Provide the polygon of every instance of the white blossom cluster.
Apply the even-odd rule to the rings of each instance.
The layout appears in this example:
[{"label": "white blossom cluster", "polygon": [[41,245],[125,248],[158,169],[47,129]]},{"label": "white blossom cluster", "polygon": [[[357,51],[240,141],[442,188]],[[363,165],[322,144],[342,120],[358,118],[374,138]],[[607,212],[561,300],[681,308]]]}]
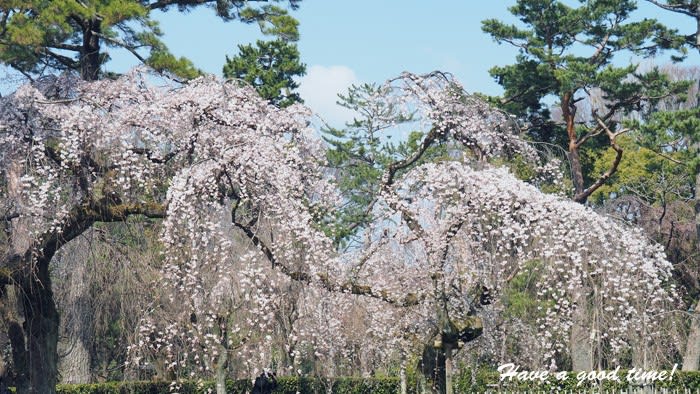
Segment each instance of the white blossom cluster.
[{"label": "white blossom cluster", "polygon": [[[543,310],[536,332],[539,343],[539,365],[549,366],[552,360],[560,360],[568,353],[572,324],[581,324],[586,333],[591,333],[592,348],[605,349],[605,356],[613,359],[628,351],[631,344],[662,337],[662,316],[676,305],[677,295],[671,282],[671,265],[665,258],[662,247],[649,242],[639,230],[632,229],[596,214],[590,209],[560,197],[542,193],[533,186],[518,180],[503,168],[475,170],[465,163],[449,162],[423,165],[408,173],[396,188],[395,201],[387,203],[386,218],[414,217],[421,230],[411,230],[405,222],[389,235],[393,239],[363,265],[362,280],[398,295],[412,289],[424,297],[433,310],[439,308],[439,297],[448,297],[451,319],[458,322],[469,314],[470,290],[482,284],[496,294],[502,293],[519,273],[535,267],[537,296]],[[507,335],[529,334],[533,331],[511,329]],[[576,321],[576,311],[584,311],[585,321]],[[497,303],[487,308],[503,310],[503,306]],[[426,309],[419,309],[415,316],[425,316]]]},{"label": "white blossom cluster", "polygon": [[405,72],[399,77],[388,81],[384,88],[386,100],[390,100],[397,108],[404,108],[405,116],[411,115],[421,121],[423,130],[434,130],[440,138],[451,137],[473,153],[477,160],[483,160],[497,156],[518,154],[535,161],[538,153],[518,136],[519,129],[514,119],[503,112],[496,109],[480,98],[468,94],[459,82],[450,75],[437,72],[425,75],[418,75]]}]

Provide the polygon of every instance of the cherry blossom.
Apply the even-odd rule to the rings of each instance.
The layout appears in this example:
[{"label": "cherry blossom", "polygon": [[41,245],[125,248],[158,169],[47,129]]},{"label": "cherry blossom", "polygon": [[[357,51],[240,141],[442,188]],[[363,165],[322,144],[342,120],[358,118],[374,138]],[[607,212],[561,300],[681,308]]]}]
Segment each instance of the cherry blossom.
[{"label": "cherry blossom", "polygon": [[[115,81],[81,82],[65,77],[51,83],[51,89],[27,85],[0,103],[0,160],[8,187],[0,201],[8,213],[12,249],[4,251],[4,264],[21,284],[48,267],[53,252],[98,221],[121,221],[132,215],[162,219],[162,296],[144,316],[139,339],[131,349],[134,368],[160,360],[168,370],[187,375],[222,374],[231,358],[246,360],[246,373],[252,374],[271,362],[277,347],[284,348],[292,365],[304,356],[327,361],[328,373],[354,357],[406,359],[434,339],[447,352],[462,342],[480,337],[485,347],[501,334],[507,291],[518,274],[532,274],[542,311],[536,329],[515,321],[507,335],[536,335],[537,358],[530,361],[546,367],[566,360],[573,325],[584,323],[598,352],[611,360],[629,351],[630,345],[660,336],[659,316],[672,309],[678,294],[669,282],[671,267],[660,248],[638,231],[558,195],[546,194],[536,187],[546,182],[562,183],[557,163],[542,163],[536,151],[520,137],[513,119],[463,90],[450,76],[440,73],[421,76],[406,73],[386,83],[377,99],[400,106],[426,132],[416,151],[389,164],[369,210],[373,219],[362,231],[366,241],[359,249],[337,251],[323,224],[344,202],[326,173],[324,145],[309,126],[310,111],[298,104],[280,110],[260,98],[250,86],[205,77],[180,85],[137,70]],[[498,164],[516,157],[530,162],[541,174],[529,185]],[[427,148],[440,141],[453,142],[450,160],[416,165]],[[293,309],[295,317],[287,320],[283,343],[274,343],[281,317]],[[360,315],[364,336],[346,329]],[[368,346],[376,350],[373,354],[356,350]],[[579,322],[580,312],[592,318]]]}]

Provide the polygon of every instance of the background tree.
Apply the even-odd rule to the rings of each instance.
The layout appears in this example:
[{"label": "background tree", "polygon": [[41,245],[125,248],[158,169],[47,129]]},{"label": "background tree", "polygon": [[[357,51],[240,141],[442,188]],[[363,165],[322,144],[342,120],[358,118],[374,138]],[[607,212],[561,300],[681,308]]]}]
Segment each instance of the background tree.
[{"label": "background tree", "polygon": [[[610,241],[616,237],[585,237],[590,229],[585,226],[604,227],[609,225],[584,219],[588,214],[574,210],[565,212],[548,196],[537,200],[538,207],[546,206],[542,215],[529,211],[524,185],[504,171],[496,173],[488,159],[519,157],[536,161],[538,156],[513,134],[507,117],[464,93],[458,85],[437,73],[427,77],[407,74],[384,86],[351,88],[349,93],[359,113],[346,132],[336,131],[329,157],[339,163],[337,181],[343,191],[358,191],[357,200],[352,193],[346,195],[346,205],[361,213],[363,243],[356,247],[349,268],[350,278],[394,300],[407,288],[416,289],[417,304],[400,313],[408,323],[405,332],[430,333],[421,337],[424,373],[431,378],[434,392],[450,392],[454,358],[462,344],[479,338],[483,333],[495,343],[505,343],[515,336],[514,345],[528,343],[530,347],[516,354],[544,355],[542,359],[532,360],[533,366],[551,362],[562,368],[570,367],[572,355],[568,344],[578,315],[589,314],[599,317],[586,322],[585,332],[616,331],[615,339],[595,337],[595,352],[600,366],[629,349],[630,342],[648,345],[625,321],[629,319],[611,312],[617,308],[604,303],[613,290],[609,281],[622,275],[610,259],[597,255],[594,249],[616,254],[631,248]],[[529,317],[511,316],[511,326],[502,335],[484,328],[498,326],[492,316],[516,301],[502,296],[512,297],[516,291],[530,291],[531,303],[543,309]],[[430,128],[426,133],[412,133],[404,156],[391,150],[391,146],[381,142],[382,134],[391,132],[392,119],[417,119],[416,125]],[[527,336],[554,325],[561,333],[540,341],[527,341]],[[493,290],[494,306],[484,306],[484,287]],[[572,249],[567,243],[582,245],[585,239],[598,247]],[[524,277],[533,282],[531,289],[522,289]],[[647,249],[646,262],[652,254],[662,259],[657,250]],[[558,287],[567,291],[550,293],[541,289]],[[570,226],[581,226],[581,232],[567,232]],[[646,333],[658,338],[658,327]],[[634,308],[640,311],[646,307],[636,303]],[[592,269],[605,273],[591,275]],[[643,274],[630,274],[640,280]],[[519,328],[532,325],[532,330]]]},{"label": "background tree", "polygon": [[[363,84],[358,86],[352,85],[345,94],[339,94],[339,105],[352,111],[357,115],[341,129],[326,125],[322,130],[324,139],[329,145],[327,156],[329,166],[334,169],[334,182],[347,201],[342,210],[336,212],[329,229],[337,244],[342,247],[351,245],[355,234],[359,233],[372,219],[373,203],[378,192],[382,175],[392,161],[408,157],[416,150],[423,134],[417,131],[411,134],[407,141],[396,144],[391,143],[391,133],[395,132],[395,127],[411,121],[413,117],[387,99],[389,93],[384,86],[373,84]],[[437,154],[426,154],[425,157],[433,157]]]},{"label": "background tree", "polygon": [[[627,51],[641,55],[651,55],[661,48],[681,45],[679,39],[673,32],[654,20],[630,21],[630,16],[637,6],[630,0],[602,1],[582,1],[577,9],[560,1],[520,0],[509,11],[521,20],[524,26],[509,25],[494,19],[484,21],[482,29],[500,43],[507,43],[517,48],[519,52],[514,65],[492,68],[490,73],[505,90],[504,98],[499,100],[500,105],[529,122],[535,139],[550,138],[547,142],[562,143],[567,150],[574,190],[573,200],[583,202],[616,172],[623,152],[617,141],[618,136],[627,130],[620,128],[618,116],[638,109],[643,105],[684,89],[687,85],[672,83],[656,69],[642,75],[635,64],[618,68],[610,63],[616,54]],[[616,158],[602,174],[594,174],[585,169],[585,147],[596,144],[613,148],[616,152]],[[577,104],[587,96],[594,87],[603,91],[604,105],[584,119],[578,114]],[[544,102],[547,96],[555,97],[561,113],[561,122],[554,122]]]},{"label": "background tree", "polygon": [[[593,200],[602,205],[610,212],[641,227],[654,239],[665,247],[667,256],[674,264],[676,277],[686,293],[684,299],[688,310],[695,311],[700,288],[698,274],[699,243],[697,236],[699,228],[694,212],[697,205],[698,175],[698,144],[700,133],[700,114],[698,110],[698,81],[700,74],[698,67],[666,66],[661,70],[673,80],[691,82],[689,89],[681,95],[661,100],[653,107],[649,107],[622,121],[636,129],[621,141],[626,150],[619,172],[611,178],[611,182],[594,193]],[[689,332],[683,363],[683,369],[696,370],[700,356],[700,335],[696,317]],[[594,169],[607,168],[614,159],[614,151],[608,150],[595,161]]]},{"label": "background tree", "polygon": [[[127,49],[139,60],[157,70],[170,72],[183,78],[191,78],[201,74],[188,59],[174,57],[160,40],[161,32],[156,21],[151,19],[150,13],[155,10],[166,11],[174,7],[181,11],[186,11],[202,5],[212,6],[223,20],[232,20],[238,18],[248,23],[261,21],[269,17],[267,13],[251,6],[248,1],[230,0],[209,0],[203,1],[171,0],[87,1],[60,0],[56,1],[16,1],[4,2],[0,9],[0,61],[31,78],[54,71],[77,70],[83,80],[96,80],[105,73],[100,69],[109,58],[105,48],[114,47]],[[289,0],[291,7],[296,8],[300,0]]]},{"label": "background tree", "polygon": [[113,223],[97,224],[80,236],[67,244],[56,256],[52,264],[52,272],[57,308],[61,316],[58,346],[59,359],[58,368],[62,383],[89,383],[97,381],[117,381],[129,376],[125,372],[128,346],[134,343],[134,337],[146,311],[151,308],[161,290],[151,285],[160,277],[161,250],[158,240],[159,226],[155,220],[143,220],[135,218],[124,223]]},{"label": "background tree", "polygon": [[[689,309],[693,312],[688,340],[683,361],[683,370],[697,370],[700,360],[700,322],[697,315],[700,304],[700,287],[695,276],[700,265],[700,196],[699,192],[700,182],[700,88],[698,84],[699,68],[676,69],[675,77],[687,79],[693,82],[686,99],[675,105],[669,105],[662,107],[645,117],[644,121],[640,126],[642,136],[641,143],[646,147],[661,155],[664,164],[685,175],[685,184],[688,190],[682,195],[686,206],[686,214],[676,218],[676,223],[679,228],[674,232],[673,218],[669,219],[670,227],[662,228],[662,234],[666,237],[667,245],[676,247],[668,251],[671,256],[675,253],[684,260],[678,265],[683,283],[688,292]],[[663,225],[663,215],[659,224]]]},{"label": "background tree", "polygon": [[[295,103],[302,103],[303,101],[297,92],[292,91],[299,86],[294,77],[300,77],[306,74],[306,65],[300,62],[300,57],[296,42],[299,38],[298,27],[298,21],[288,15],[285,10],[274,6],[267,6],[262,8],[266,15],[274,15],[270,18],[271,27],[261,26],[263,33],[276,36],[276,40],[266,41],[258,40],[255,45],[238,45],[239,53],[231,58],[227,56],[223,71],[224,77],[241,79],[253,85],[261,97],[265,98],[275,105],[285,107]],[[248,19],[261,18],[252,11],[242,14]]]}]

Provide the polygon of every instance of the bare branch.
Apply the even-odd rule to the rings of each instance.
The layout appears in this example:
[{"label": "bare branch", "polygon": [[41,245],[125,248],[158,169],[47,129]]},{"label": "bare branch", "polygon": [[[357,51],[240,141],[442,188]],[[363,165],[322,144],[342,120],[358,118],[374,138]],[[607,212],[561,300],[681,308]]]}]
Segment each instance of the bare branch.
[{"label": "bare branch", "polygon": [[10,213],[6,213],[4,216],[0,216],[0,221],[7,222],[19,217],[21,215],[17,212],[8,212]]},{"label": "bare branch", "polygon": [[153,154],[152,150],[144,148],[130,148],[129,150],[134,153],[138,155],[145,155],[147,159],[153,163],[158,164],[165,164],[169,161],[179,153],[179,151],[174,151],[170,152],[162,157],[157,157]]},{"label": "bare branch", "polygon": [[685,165],[688,163],[685,163],[679,160],[673,158],[661,152],[660,152],[653,150],[652,151],[652,152],[659,156],[672,162],[675,164],[681,165]]},{"label": "bare branch", "polygon": [[242,231],[246,236],[265,256],[271,264],[273,268],[277,269],[292,280],[307,284],[314,284],[319,285],[327,291],[347,293],[378,299],[394,306],[407,307],[414,306],[420,303],[424,299],[413,293],[408,293],[402,297],[398,298],[391,297],[386,291],[378,291],[366,285],[361,285],[350,281],[342,283],[335,283],[326,275],[318,275],[314,277],[308,273],[294,270],[283,264],[276,258],[272,250],[267,245],[249,226],[233,221],[233,225]]},{"label": "bare branch", "polygon": [[72,51],[79,52],[82,50],[82,47],[77,45],[73,45],[61,43],[54,43],[50,45],[47,47],[56,49]]}]

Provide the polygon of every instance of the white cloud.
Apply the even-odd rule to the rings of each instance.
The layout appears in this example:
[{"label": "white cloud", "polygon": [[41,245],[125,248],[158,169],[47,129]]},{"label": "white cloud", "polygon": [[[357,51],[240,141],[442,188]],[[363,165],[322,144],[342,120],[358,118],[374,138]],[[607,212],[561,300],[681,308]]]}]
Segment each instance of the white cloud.
[{"label": "white cloud", "polygon": [[300,79],[300,86],[298,90],[306,105],[328,123],[335,127],[341,127],[346,122],[351,120],[353,116],[352,112],[336,104],[338,93],[346,93],[348,87],[352,84],[358,82],[357,77],[353,70],[345,66],[329,66],[313,65],[307,69],[307,74]]}]

